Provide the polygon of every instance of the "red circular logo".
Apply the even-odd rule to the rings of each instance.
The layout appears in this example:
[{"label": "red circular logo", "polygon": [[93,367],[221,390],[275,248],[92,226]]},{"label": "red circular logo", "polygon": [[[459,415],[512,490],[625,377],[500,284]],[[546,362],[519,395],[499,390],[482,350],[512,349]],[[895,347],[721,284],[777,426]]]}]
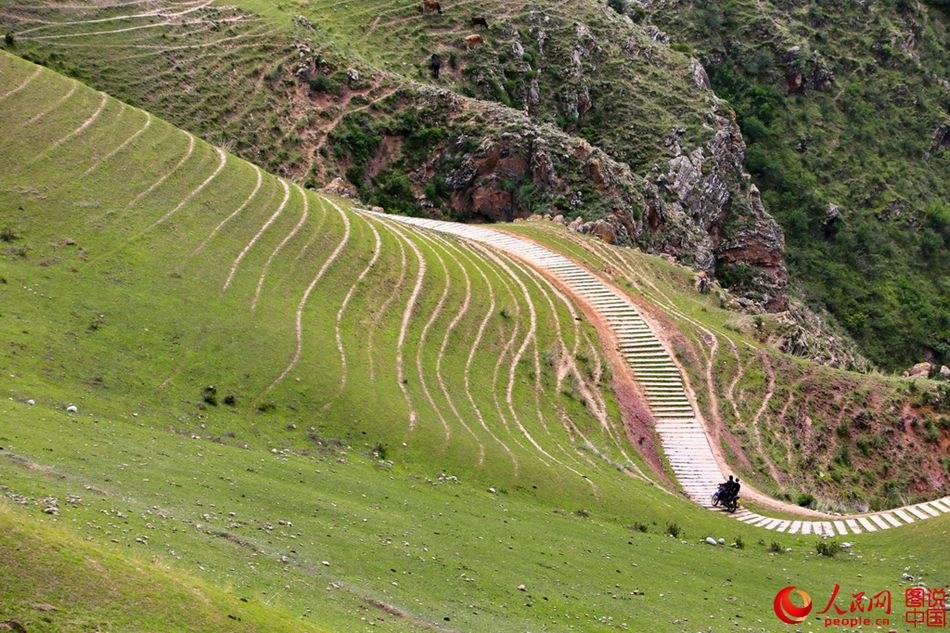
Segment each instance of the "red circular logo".
[{"label": "red circular logo", "polygon": [[[779,591],[774,600],[774,611],[779,619],[788,624],[798,624],[804,621],[811,610],[812,606],[812,601],[810,595],[803,590],[799,590],[794,586],[790,586]],[[803,601],[803,605],[800,607],[792,603],[790,595],[793,591],[797,592]]]}]

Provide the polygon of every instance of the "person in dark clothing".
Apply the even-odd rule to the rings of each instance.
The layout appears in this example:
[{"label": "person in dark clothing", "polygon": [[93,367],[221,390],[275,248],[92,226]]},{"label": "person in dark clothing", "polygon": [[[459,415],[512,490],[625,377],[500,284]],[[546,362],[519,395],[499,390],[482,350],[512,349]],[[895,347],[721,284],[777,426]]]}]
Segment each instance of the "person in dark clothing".
[{"label": "person in dark clothing", "polygon": [[428,66],[432,75],[436,79],[440,78],[439,77],[442,61],[438,55],[433,53],[428,63]]},{"label": "person in dark clothing", "polygon": [[729,475],[728,481],[724,482],[719,485],[719,500],[724,503],[731,496],[733,488],[735,484],[732,475]]}]

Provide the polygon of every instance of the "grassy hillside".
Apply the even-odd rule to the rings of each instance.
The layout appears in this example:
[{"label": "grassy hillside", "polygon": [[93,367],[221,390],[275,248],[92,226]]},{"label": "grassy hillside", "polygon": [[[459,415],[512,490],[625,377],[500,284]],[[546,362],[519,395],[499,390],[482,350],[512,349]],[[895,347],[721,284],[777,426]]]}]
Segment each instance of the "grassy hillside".
[{"label": "grassy hillside", "polygon": [[[210,6],[165,0],[144,6],[12,5],[0,15],[0,26],[12,34],[7,50],[55,69],[159,115],[270,170],[318,187],[338,176],[349,179],[367,202],[398,212],[497,222],[544,211],[611,220],[616,240],[671,253],[713,274],[718,260],[726,270],[742,261],[746,275],[732,277],[759,306],[781,308],[785,283],[781,231],[761,206],[742,169],[743,142],[730,113],[708,88],[703,70],[595,0],[574,3],[570,12],[560,3],[447,3],[443,15],[421,13],[419,2],[272,4],[253,0]],[[490,21],[482,46],[465,48],[472,15],[483,11]],[[432,53],[441,56],[444,72],[436,81],[425,66]]]},{"label": "grassy hillside", "polygon": [[[31,623],[36,630],[82,630],[93,615],[100,630],[130,630],[129,611],[171,622],[183,592],[201,592],[193,623],[215,627],[232,615],[251,628],[264,617],[275,631],[301,617],[297,630],[561,630],[567,621],[577,630],[679,630],[687,618],[721,629],[769,630],[768,609],[776,590],[791,581],[816,587],[832,576],[845,587],[890,586],[907,570],[945,586],[947,516],[883,534],[857,536],[854,555],[816,556],[812,537],[763,533],[695,507],[641,478],[648,474],[624,437],[592,331],[545,282],[513,261],[464,244],[390,225],[352,210],[346,202],[303,191],[138,110],[6,54],[0,58],[0,150],[12,160],[0,177],[0,295],[1,315],[0,479],[6,504],[0,523],[17,525],[0,540],[2,567],[22,572],[2,599],[3,616]],[[706,534],[744,542],[741,549],[700,544]],[[107,597],[84,609],[97,580],[111,588]],[[22,580],[40,572],[50,579],[41,588]],[[151,586],[128,583],[148,569]],[[793,552],[768,553],[772,539]],[[614,467],[629,455],[627,474]],[[42,599],[59,611],[36,610]]]},{"label": "grassy hillside", "polygon": [[950,349],[950,291],[947,258],[940,255],[950,247],[950,178],[950,108],[948,103],[947,13],[936,5],[904,1],[789,3],[739,1],[724,3],[652,3],[644,18],[669,33],[674,46],[698,56],[709,70],[714,90],[734,107],[749,148],[746,163],[768,208],[785,229],[789,268],[811,300],[831,312],[875,363],[890,370],[905,369],[928,354],[943,363]]},{"label": "grassy hillside", "polygon": [[[779,348],[782,343],[796,340],[805,326],[785,316],[749,316],[722,309],[730,298],[719,290],[704,296],[696,291],[693,273],[662,258],[606,245],[594,238],[576,235],[548,221],[512,224],[507,230],[532,238],[575,257],[628,290],[632,297],[644,300],[643,307],[682,336],[673,339],[673,347],[690,376],[707,420],[719,429],[723,452],[741,473],[774,496],[811,507],[840,512],[866,511],[940,496],[950,490],[950,385],[934,381],[901,379],[843,371],[795,357]],[[824,350],[830,360],[838,350]]]}]

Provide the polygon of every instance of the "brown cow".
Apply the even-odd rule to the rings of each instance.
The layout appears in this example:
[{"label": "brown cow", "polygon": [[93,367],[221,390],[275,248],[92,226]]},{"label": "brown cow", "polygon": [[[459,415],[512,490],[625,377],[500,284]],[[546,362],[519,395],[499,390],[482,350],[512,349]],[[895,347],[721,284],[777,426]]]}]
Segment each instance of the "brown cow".
[{"label": "brown cow", "polygon": [[471,21],[472,26],[481,26],[487,29],[488,27],[487,19],[482,16],[472,16]]},{"label": "brown cow", "polygon": [[440,14],[442,14],[442,8],[440,3],[436,0],[422,0],[422,9],[424,14],[428,12],[436,11]]},{"label": "brown cow", "polygon": [[484,44],[484,37],[480,34],[473,34],[465,37],[466,48],[469,49]]}]

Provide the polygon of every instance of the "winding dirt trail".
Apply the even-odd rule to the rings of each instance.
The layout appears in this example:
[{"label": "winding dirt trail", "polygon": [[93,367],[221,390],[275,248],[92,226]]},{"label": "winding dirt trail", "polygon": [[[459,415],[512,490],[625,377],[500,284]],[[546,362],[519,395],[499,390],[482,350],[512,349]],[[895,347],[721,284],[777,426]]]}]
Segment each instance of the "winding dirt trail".
[{"label": "winding dirt trail", "polygon": [[[470,405],[480,425],[489,436],[502,447],[511,460],[515,476],[519,475],[519,463],[513,451],[491,429],[486,423],[483,415],[475,400],[471,384],[471,369],[474,358],[480,347],[486,329],[496,309],[496,297],[494,288],[482,266],[487,264],[480,263],[478,258],[473,257],[470,261],[479,273],[486,286],[488,292],[489,306],[484,316],[481,320],[467,358],[463,373],[464,390]],[[481,454],[479,465],[483,463],[484,455]],[[471,249],[472,245],[466,245]]]},{"label": "winding dirt trail", "polygon": [[[134,206],[160,186],[182,167],[190,158],[194,151],[196,144],[196,139],[192,134],[185,132],[188,139],[188,147],[184,155],[174,167],[163,175],[145,190],[141,192],[134,198],[123,208],[122,212],[126,211]],[[107,213],[103,219],[111,214]]]},{"label": "winding dirt trail", "polygon": [[29,86],[36,77],[40,75],[43,69],[43,66],[38,66],[36,70],[18,85],[11,90],[1,95],[0,96],[0,102],[20,92]]},{"label": "winding dirt trail", "polygon": [[254,188],[239,207],[219,223],[190,254],[187,259],[190,259],[202,252],[209,242],[232,220],[248,207],[259,191],[263,183],[263,175],[261,170],[255,165],[253,166],[256,176],[256,180]]},{"label": "winding dirt trail", "polygon": [[481,440],[461,415],[447,386],[442,371],[442,365],[449,342],[459,323],[469,311],[472,297],[472,282],[465,265],[460,260],[471,261],[461,248],[443,237],[434,234],[429,236],[442,245],[447,255],[451,250],[459,257],[452,257],[460,269],[465,283],[465,295],[461,305],[446,329],[442,338],[437,356],[435,372],[436,380],[453,416],[475,441],[478,447],[478,465],[483,466],[486,452],[485,447]]},{"label": "winding dirt trail", "polygon": [[36,123],[55,110],[68,100],[79,88],[79,83],[72,80],[70,89],[58,100],[44,110],[22,123],[16,126],[15,129],[22,129]]},{"label": "winding dirt trail", "polygon": [[297,234],[306,223],[309,216],[309,199],[305,192],[295,183],[294,187],[300,193],[303,203],[303,207],[300,220],[273,250],[262,268],[257,284],[251,306],[251,310],[255,312],[264,283],[271,264],[276,257],[283,249]]},{"label": "winding dirt trail", "polygon": [[27,164],[32,164],[44,158],[50,152],[82,134],[86,130],[100,117],[108,102],[108,96],[104,93],[100,93],[100,101],[95,111],[75,129],[65,136],[57,140],[51,145],[35,155]]},{"label": "winding dirt trail", "polygon": [[345,390],[348,379],[348,366],[346,353],[342,337],[341,325],[344,315],[351,300],[361,283],[375,266],[381,256],[382,242],[380,234],[372,222],[367,219],[364,215],[360,214],[360,218],[372,232],[374,239],[373,255],[368,263],[351,286],[344,299],[336,315],[335,328],[335,338],[341,364],[341,373],[340,380],[333,396],[319,408],[320,413],[324,413],[335,403]]},{"label": "winding dirt trail", "polygon": [[306,289],[298,304],[295,314],[295,352],[290,362],[277,378],[266,388],[259,397],[267,394],[287,377],[298,363],[302,355],[303,345],[303,313],[310,296],[313,290],[342,251],[349,241],[351,232],[351,224],[347,213],[342,210],[335,202],[328,198],[321,196],[322,200],[330,204],[339,214],[344,224],[344,235],[335,249],[325,261]]},{"label": "winding dirt trail", "polygon": [[377,330],[381,327],[382,321],[389,308],[398,298],[402,291],[402,287],[406,280],[408,262],[406,249],[404,243],[388,224],[373,217],[372,221],[377,222],[393,236],[400,251],[400,263],[399,276],[390,294],[377,310],[367,336],[367,344],[368,366],[371,386],[375,387],[376,383],[374,353],[374,341]]},{"label": "winding dirt trail", "polygon": [[[430,251],[439,264],[445,281],[442,292],[436,305],[433,309],[420,334],[416,351],[416,363],[417,375],[424,395],[443,427],[445,435],[444,445],[447,446],[451,436],[451,429],[440,408],[436,403],[428,387],[422,360],[426,342],[430,328],[440,317],[451,289],[451,276],[445,263],[444,259],[435,246],[432,240],[427,240],[430,244]],[[428,237],[423,233],[419,233],[420,238],[424,239]]]},{"label": "winding dirt trail", "polygon": [[146,119],[142,127],[130,136],[123,142],[104,156],[98,159],[89,166],[79,177],[83,179],[96,169],[113,158],[119,153],[131,144],[140,136],[146,132],[150,128],[153,121],[152,115],[148,112],[144,112]]},{"label": "winding dirt trail", "polygon": [[117,16],[84,20],[62,21],[50,21],[38,26],[16,32],[15,35],[20,37],[39,30],[67,26],[81,26],[109,22],[148,18],[153,17],[172,18],[186,15],[213,4],[213,0],[206,0],[194,4],[189,8],[183,11],[176,13],[168,13],[166,8],[157,9],[137,14]]},{"label": "winding dirt trail", "polygon": [[281,214],[289,201],[290,195],[290,189],[286,182],[282,179],[277,179],[284,190],[284,198],[273,215],[266,221],[233,261],[226,279],[221,289],[222,294],[228,290],[241,263],[244,258],[266,231]]},{"label": "winding dirt trail", "polygon": [[750,424],[755,438],[757,452],[762,457],[766,464],[774,481],[779,484],[783,479],[778,469],[773,461],[765,450],[759,425],[759,423],[769,404],[774,394],[775,388],[776,377],[768,356],[764,351],[759,350],[757,354],[762,363],[767,375],[767,382],[766,393]]},{"label": "winding dirt trail", "polygon": [[415,255],[418,266],[415,282],[410,296],[403,311],[397,342],[396,355],[397,382],[406,402],[408,410],[408,429],[411,433],[415,428],[417,420],[417,413],[414,407],[412,397],[408,390],[403,353],[405,342],[411,319],[415,306],[422,289],[427,268],[425,259],[413,241],[406,237],[405,233],[391,224],[390,229],[397,234]]},{"label": "winding dirt trail", "polygon": [[219,162],[212,174],[196,188],[192,191],[175,207],[153,223],[147,230],[150,230],[162,224],[172,217],[187,204],[205,189],[223,170],[227,161],[227,154],[221,149],[216,147],[215,150],[219,157]]}]

